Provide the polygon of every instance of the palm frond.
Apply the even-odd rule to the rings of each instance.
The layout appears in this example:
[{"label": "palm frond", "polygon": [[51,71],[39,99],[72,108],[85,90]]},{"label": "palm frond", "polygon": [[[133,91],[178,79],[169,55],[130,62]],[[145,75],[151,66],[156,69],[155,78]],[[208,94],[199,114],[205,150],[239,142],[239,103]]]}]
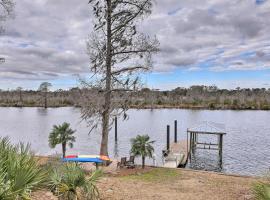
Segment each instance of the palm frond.
[{"label": "palm frond", "polygon": [[40,189],[46,181],[47,176],[45,171],[38,166],[37,161],[32,154],[30,150],[30,144],[25,145],[21,143],[18,145],[11,145],[8,138],[0,138],[0,199],[15,199],[19,198],[26,199],[30,197],[31,192]]},{"label": "palm frond", "polygon": [[[54,148],[59,144],[63,144],[65,147],[67,143],[71,149],[72,147],[73,149],[73,144],[76,140],[75,136],[72,135],[76,132],[76,130],[72,130],[69,123],[64,122],[62,125],[54,125],[52,130],[49,135],[49,140],[48,140],[50,148]],[[63,153],[64,155],[64,152]]]},{"label": "palm frond", "polygon": [[[154,151],[154,147],[152,146],[154,142],[155,141],[149,141],[150,139],[151,138],[147,135],[139,135],[135,137],[137,138],[132,138],[131,141],[131,148],[130,153],[135,156],[142,156],[142,157],[144,161],[145,157],[152,157]],[[144,168],[144,164],[143,162],[143,166]]]},{"label": "palm frond", "polygon": [[102,174],[102,172],[98,170],[91,174],[89,178],[86,175],[81,167],[74,163],[68,163],[59,168],[54,170],[51,176],[51,188],[52,192],[58,196],[61,196],[71,200],[75,199],[83,195],[83,197],[90,200],[94,200],[98,199],[99,195],[98,189],[96,186],[96,182],[98,181]]},{"label": "palm frond", "polygon": [[269,183],[265,183],[259,182],[260,183],[256,183],[253,187],[253,192],[256,200],[270,200],[270,185]]}]

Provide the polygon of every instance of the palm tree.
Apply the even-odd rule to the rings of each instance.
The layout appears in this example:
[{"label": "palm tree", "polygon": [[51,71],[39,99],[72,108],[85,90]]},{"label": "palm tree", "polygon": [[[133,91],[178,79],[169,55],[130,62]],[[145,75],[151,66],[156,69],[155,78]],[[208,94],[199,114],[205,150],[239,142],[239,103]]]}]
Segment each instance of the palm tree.
[{"label": "palm tree", "polygon": [[6,200],[19,199],[30,199],[31,193],[32,192],[41,188],[45,187],[47,178],[47,173],[44,169],[39,166],[38,161],[32,154],[30,150],[30,146],[22,144],[16,145],[11,145],[8,138],[0,138],[0,199]]},{"label": "palm tree", "polygon": [[43,93],[44,97],[44,108],[47,108],[47,93],[49,92],[49,88],[53,85],[51,83],[47,82],[42,82],[39,87],[39,91],[41,91]]},{"label": "palm tree", "polygon": [[94,172],[89,176],[85,174],[84,170],[81,167],[74,163],[68,163],[59,168],[55,168],[50,177],[51,181],[51,182],[50,186],[53,193],[59,197],[59,199],[75,200],[80,199],[84,199],[95,200],[99,199],[99,192],[96,183],[102,175],[102,171],[98,170]]},{"label": "palm tree", "polygon": [[76,130],[72,130],[69,123],[64,122],[62,125],[54,125],[52,130],[50,134],[49,135],[49,145],[51,148],[55,148],[57,144],[62,144],[62,148],[63,158],[65,157],[66,153],[66,145],[68,144],[70,148],[73,148],[73,144],[76,140],[75,136],[72,135],[76,132]]},{"label": "palm tree", "polygon": [[137,138],[132,138],[131,141],[132,148],[131,149],[131,154],[133,154],[135,156],[142,156],[142,168],[146,167],[145,166],[145,158],[148,157],[152,158],[152,155],[154,151],[154,149],[152,145],[155,141],[150,141],[150,137],[147,135],[139,135],[135,137]]}]

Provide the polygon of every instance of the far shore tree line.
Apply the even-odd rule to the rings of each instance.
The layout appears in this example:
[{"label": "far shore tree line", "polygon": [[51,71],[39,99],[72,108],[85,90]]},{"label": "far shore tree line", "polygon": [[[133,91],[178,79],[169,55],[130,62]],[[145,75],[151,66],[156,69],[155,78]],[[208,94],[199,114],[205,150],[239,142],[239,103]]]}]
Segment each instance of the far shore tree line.
[{"label": "far shore tree line", "polygon": [[[114,101],[123,102],[125,99],[126,107],[142,109],[147,108],[151,109],[156,108],[195,108],[218,109],[233,109],[270,110],[270,89],[262,88],[255,88],[251,89],[247,88],[238,88],[230,90],[226,89],[220,89],[215,86],[198,86],[192,86],[188,88],[179,87],[169,91],[161,91],[153,89],[145,88],[135,91],[113,91]],[[0,106],[11,106],[18,107],[22,106],[27,107],[62,107],[69,106],[82,107],[85,102],[89,99],[96,100],[101,97],[102,93],[100,88],[74,88],[67,90],[48,91],[52,84],[45,82],[40,85],[39,90],[23,90],[23,88],[19,87],[15,90],[0,90]],[[126,98],[128,94],[128,100]]]}]

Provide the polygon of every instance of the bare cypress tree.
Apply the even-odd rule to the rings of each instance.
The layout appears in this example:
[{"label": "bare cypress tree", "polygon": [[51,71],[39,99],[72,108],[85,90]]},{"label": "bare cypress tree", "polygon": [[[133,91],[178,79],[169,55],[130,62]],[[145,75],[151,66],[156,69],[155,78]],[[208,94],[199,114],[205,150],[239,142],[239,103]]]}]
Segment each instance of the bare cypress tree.
[{"label": "bare cypress tree", "polygon": [[[0,0],[0,36],[4,31],[4,29],[2,23],[7,20],[7,19],[13,15],[14,5],[15,5],[13,1],[14,0]],[[6,61],[5,60],[5,59],[1,57],[0,58],[0,64]]]},{"label": "bare cypress tree", "polygon": [[47,106],[47,98],[49,90],[49,89],[52,85],[51,83],[47,82],[42,82],[39,87],[39,91],[43,94],[44,100],[44,107],[46,110]]},{"label": "bare cypress tree", "polygon": [[153,0],[90,0],[89,2],[93,9],[93,13],[95,18],[94,23],[94,31],[91,35],[87,44],[87,48],[91,63],[92,78],[90,83],[87,83],[87,89],[91,88],[91,92],[86,92],[88,96],[82,105],[82,117],[87,120],[92,128],[97,127],[99,123],[102,128],[102,137],[100,151],[100,155],[108,155],[108,136],[111,122],[114,116],[122,114],[128,109],[128,103],[131,93],[130,91],[138,87],[139,73],[151,69],[152,65],[151,55],[158,51],[159,42],[156,38],[152,38],[144,34],[137,31],[137,24],[146,17],[151,14],[151,10],[153,5]]},{"label": "bare cypress tree", "polygon": [[23,88],[21,87],[17,87],[16,91],[19,93],[19,105],[22,106],[23,104],[22,92]]}]

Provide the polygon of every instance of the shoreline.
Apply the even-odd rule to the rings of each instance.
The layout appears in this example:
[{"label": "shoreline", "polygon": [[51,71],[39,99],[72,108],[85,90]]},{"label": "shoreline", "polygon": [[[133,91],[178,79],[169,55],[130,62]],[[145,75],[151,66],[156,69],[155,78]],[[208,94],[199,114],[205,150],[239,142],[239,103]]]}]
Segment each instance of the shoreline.
[{"label": "shoreline", "polygon": [[[189,110],[202,110],[217,111],[221,110],[228,111],[270,111],[270,109],[244,108],[210,108],[206,106],[175,106],[167,105],[143,106],[135,106],[131,105],[129,109],[144,110],[151,110],[170,109]],[[27,106],[9,105],[0,105],[0,108],[44,108],[43,106],[35,105],[31,106]],[[51,106],[49,104],[47,108],[69,108],[67,107],[76,108],[80,108],[79,106],[67,105],[55,106]]]},{"label": "shoreline", "polygon": [[[264,176],[254,175],[245,175],[229,173],[221,172],[209,171],[203,170],[199,170],[188,168],[173,168],[174,169],[172,170],[177,170],[189,172],[203,174],[216,175],[230,177],[253,179],[262,179],[263,177]],[[48,163],[48,162],[50,159],[55,160],[61,159],[59,157],[53,156],[45,156],[35,155],[34,157],[38,159],[40,164],[42,165]],[[156,169],[168,169],[168,170],[172,169],[172,168],[168,168],[160,166],[144,165],[147,167],[145,168]],[[141,168],[141,165],[136,165],[136,168]],[[113,159],[113,161],[117,161],[118,160]]]}]

